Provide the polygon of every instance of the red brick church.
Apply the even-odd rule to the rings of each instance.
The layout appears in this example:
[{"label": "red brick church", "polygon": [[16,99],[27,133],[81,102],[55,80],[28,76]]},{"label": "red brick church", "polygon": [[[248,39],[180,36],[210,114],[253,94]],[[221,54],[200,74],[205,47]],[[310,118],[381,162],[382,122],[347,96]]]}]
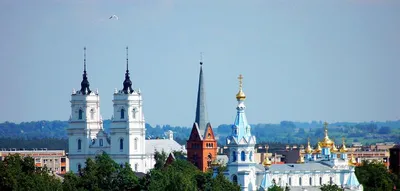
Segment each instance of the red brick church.
[{"label": "red brick church", "polygon": [[215,139],[214,133],[210,123],[209,122],[207,116],[205,98],[205,92],[204,88],[203,79],[202,62],[200,62],[200,70],[198,91],[197,100],[196,115],[195,119],[190,136],[187,142],[187,159],[202,171],[204,172],[211,168],[211,162],[216,159],[217,155],[217,142]]}]

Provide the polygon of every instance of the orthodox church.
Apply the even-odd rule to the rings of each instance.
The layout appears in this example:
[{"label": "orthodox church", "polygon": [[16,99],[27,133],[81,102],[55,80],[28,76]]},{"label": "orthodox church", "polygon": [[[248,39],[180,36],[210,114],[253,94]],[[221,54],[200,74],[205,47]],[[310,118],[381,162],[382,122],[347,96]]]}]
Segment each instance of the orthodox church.
[{"label": "orthodox church", "polygon": [[[226,145],[229,151],[227,169],[224,174],[228,179],[239,184],[243,191],[262,190],[266,190],[275,183],[279,186],[285,187],[288,186],[292,191],[301,190],[320,190],[321,185],[330,183],[335,184],[341,187],[345,190],[363,190],[362,186],[358,181],[354,170],[356,162],[353,156],[349,159],[348,152],[343,139],[343,144],[339,151],[328,135],[327,123],[324,124],[324,129],[325,135],[322,141],[317,144],[317,148],[313,150],[308,140],[308,146],[301,153],[305,153],[305,155],[301,154],[298,162],[293,164],[272,164],[268,157],[264,160],[262,164],[257,164],[254,159],[256,139],[251,133],[251,127],[247,121],[245,113],[246,107],[244,103],[246,96],[243,91],[242,86],[242,74],[239,77],[239,91],[236,96],[238,103],[237,107],[236,118],[232,126],[232,134],[226,138]],[[212,161],[213,168],[218,166],[218,161]]]},{"label": "orthodox church", "polygon": [[143,110],[142,96],[140,90],[133,90],[130,78],[128,63],[128,48],[126,48],[127,53],[125,78],[122,90],[115,90],[113,96],[113,114],[109,135],[103,128],[103,120],[100,113],[100,101],[99,92],[91,90],[87,75],[86,66],[86,48],[84,48],[84,66],[83,77],[80,90],[77,91],[73,90],[71,97],[71,114],[67,131],[69,139],[69,152],[70,170],[77,173],[85,164],[86,158],[94,158],[95,156],[104,152],[110,155],[112,159],[121,165],[129,163],[134,171],[139,172],[146,172],[154,167],[155,162],[154,155],[154,151],[164,151],[168,153],[174,151],[181,151],[186,152],[186,149],[173,140],[172,132],[168,132],[168,139],[152,140],[145,140],[145,120]]}]

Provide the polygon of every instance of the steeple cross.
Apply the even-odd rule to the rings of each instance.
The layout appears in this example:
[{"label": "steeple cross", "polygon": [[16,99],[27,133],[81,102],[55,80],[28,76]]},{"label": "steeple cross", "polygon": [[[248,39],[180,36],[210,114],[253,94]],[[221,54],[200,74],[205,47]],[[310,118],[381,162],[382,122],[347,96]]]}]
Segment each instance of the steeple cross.
[{"label": "steeple cross", "polygon": [[242,85],[243,81],[242,83],[243,77],[241,73],[238,78],[239,80],[239,88],[242,89]]}]

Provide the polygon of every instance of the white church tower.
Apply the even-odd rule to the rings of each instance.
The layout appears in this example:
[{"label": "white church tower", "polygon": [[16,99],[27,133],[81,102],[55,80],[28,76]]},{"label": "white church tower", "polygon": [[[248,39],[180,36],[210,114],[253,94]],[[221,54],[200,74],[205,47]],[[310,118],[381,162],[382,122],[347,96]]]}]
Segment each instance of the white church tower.
[{"label": "white church tower", "polygon": [[233,182],[237,182],[240,186],[242,191],[252,191],[257,189],[256,182],[256,163],[254,159],[254,147],[256,143],[256,137],[251,135],[251,128],[247,121],[245,113],[245,106],[244,101],[246,97],[242,89],[242,80],[243,78],[241,74],[238,79],[239,79],[239,91],[236,96],[238,102],[237,109],[237,113],[235,121],[232,127],[232,134],[227,137],[227,146],[229,150],[229,161],[227,165],[228,170],[223,173],[227,178]]},{"label": "white church tower", "polygon": [[67,129],[69,140],[69,153],[70,169],[74,172],[78,172],[80,168],[83,168],[86,160],[86,156],[91,154],[89,149],[97,135],[103,128],[103,124],[102,119],[100,113],[100,98],[97,91],[95,92],[91,91],[89,87],[90,85],[87,77],[86,66],[86,48],[84,48],[84,66],[83,79],[81,83],[81,89],[78,91],[73,90],[71,97],[71,115],[69,121],[69,126]]},{"label": "white church tower", "polygon": [[111,143],[111,156],[117,163],[122,165],[126,163],[126,162],[130,164],[132,169],[137,172],[145,172],[150,168],[150,164],[147,164],[145,153],[145,122],[142,107],[142,97],[140,91],[136,91],[132,89],[132,83],[129,76],[128,59],[128,46],[125,51],[127,51],[125,79],[123,83],[123,89],[118,91],[115,89],[113,101],[113,109],[114,107],[112,122],[110,131]]}]

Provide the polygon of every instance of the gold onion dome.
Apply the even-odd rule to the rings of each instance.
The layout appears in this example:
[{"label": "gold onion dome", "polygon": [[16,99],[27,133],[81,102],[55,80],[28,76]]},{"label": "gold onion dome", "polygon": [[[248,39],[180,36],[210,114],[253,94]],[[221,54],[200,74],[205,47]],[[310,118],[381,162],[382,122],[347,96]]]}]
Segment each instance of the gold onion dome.
[{"label": "gold onion dome", "polygon": [[269,166],[273,163],[269,160],[268,156],[266,157],[265,158],[262,164],[264,165],[262,166]]},{"label": "gold onion dome", "polygon": [[313,150],[311,147],[310,142],[310,138],[308,138],[308,144],[306,148],[305,149],[305,153],[310,154],[314,151]]},{"label": "gold onion dome", "polygon": [[352,153],[351,156],[351,157],[348,163],[349,163],[350,166],[355,166],[357,163],[356,159],[354,157]]},{"label": "gold onion dome", "polygon": [[246,95],[244,93],[242,89],[242,84],[243,76],[240,74],[238,78],[239,80],[239,91],[236,95],[236,99],[239,101],[242,101],[246,99]]},{"label": "gold onion dome", "polygon": [[220,165],[218,161],[216,159],[212,161],[211,166],[216,167],[218,167]]},{"label": "gold onion dome", "polygon": [[300,154],[299,159],[298,158],[297,163],[304,163],[304,158],[302,154]]},{"label": "gold onion dome", "polygon": [[334,142],[333,140],[333,144],[330,150],[330,151],[334,153],[337,152],[338,152],[338,150],[334,143]]},{"label": "gold onion dome", "polygon": [[326,148],[330,148],[334,145],[333,141],[329,139],[327,125],[328,127],[328,123],[326,121],[324,124],[324,133],[325,135],[323,139],[320,143],[322,147]]},{"label": "gold onion dome", "polygon": [[346,147],[344,137],[342,139],[342,147],[340,148],[340,152],[343,153],[347,152],[348,150]]},{"label": "gold onion dome", "polygon": [[314,151],[316,152],[314,153],[321,153],[321,149],[322,151],[320,144],[319,139],[316,146],[316,147]]}]

